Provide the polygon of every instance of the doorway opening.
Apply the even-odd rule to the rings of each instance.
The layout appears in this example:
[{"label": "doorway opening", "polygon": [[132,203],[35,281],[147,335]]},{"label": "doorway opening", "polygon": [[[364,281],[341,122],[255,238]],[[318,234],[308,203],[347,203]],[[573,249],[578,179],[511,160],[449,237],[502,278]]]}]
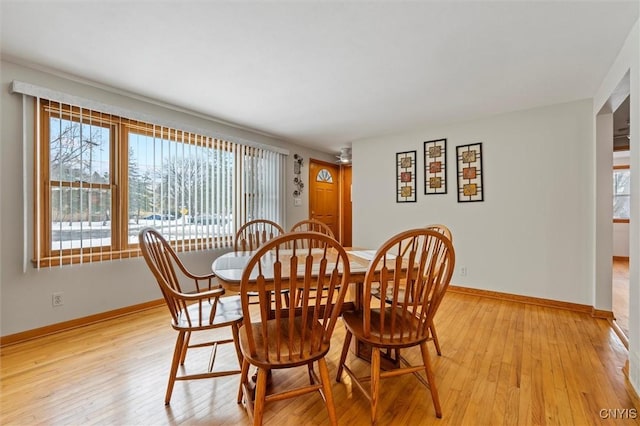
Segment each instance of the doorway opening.
[{"label": "doorway opening", "polygon": [[629,238],[630,234],[629,225],[631,191],[630,190],[630,96],[627,96],[613,114],[613,245],[612,288],[612,308],[615,324],[619,332],[628,340],[629,334]]},{"label": "doorway opening", "polygon": [[[628,115],[621,119],[620,114],[625,110],[624,106],[620,108],[626,101],[630,102],[630,71],[628,69],[595,116],[596,129],[596,142],[595,151],[596,165],[595,254],[595,301],[595,307],[601,306],[606,309],[612,327],[624,345],[628,348],[628,337],[634,327],[629,321],[630,316],[636,312],[629,312],[629,290],[631,285],[628,272],[619,273],[620,267],[614,271],[614,267],[624,266],[624,270],[629,271],[628,263],[614,263],[614,230],[620,224],[614,223],[614,174],[615,158],[619,157],[622,143],[626,144],[627,152],[631,143],[629,130],[632,124]],[[630,235],[627,223],[626,229],[620,232],[628,242]],[[631,192],[627,197],[627,202],[631,205]],[[623,285],[614,286],[614,280]],[[614,125],[614,113],[616,113],[615,121]],[[629,249],[627,241],[627,254]]]}]

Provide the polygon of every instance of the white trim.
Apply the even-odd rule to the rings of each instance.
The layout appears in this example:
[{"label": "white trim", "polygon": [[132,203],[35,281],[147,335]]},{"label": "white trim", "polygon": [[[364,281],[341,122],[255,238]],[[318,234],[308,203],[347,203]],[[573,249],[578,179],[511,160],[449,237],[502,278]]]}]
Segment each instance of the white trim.
[{"label": "white trim", "polygon": [[214,138],[225,140],[286,155],[289,155],[289,150],[278,147],[224,134],[207,129],[198,128],[169,120],[159,118],[152,115],[130,110],[123,108],[76,96],[21,81],[13,80],[9,88],[10,93],[17,93],[50,100],[89,109],[157,125],[169,127]]}]

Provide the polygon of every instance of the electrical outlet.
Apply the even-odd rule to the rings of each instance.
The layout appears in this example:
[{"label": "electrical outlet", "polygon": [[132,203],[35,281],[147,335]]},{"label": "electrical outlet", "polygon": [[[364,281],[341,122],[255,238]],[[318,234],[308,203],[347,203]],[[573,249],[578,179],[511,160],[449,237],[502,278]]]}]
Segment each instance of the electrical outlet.
[{"label": "electrical outlet", "polygon": [[467,268],[468,267],[464,266],[460,268],[460,276],[467,276]]},{"label": "electrical outlet", "polygon": [[64,304],[63,293],[61,292],[57,292],[59,293],[53,293],[52,296],[52,306],[57,307],[57,306],[61,306]]}]

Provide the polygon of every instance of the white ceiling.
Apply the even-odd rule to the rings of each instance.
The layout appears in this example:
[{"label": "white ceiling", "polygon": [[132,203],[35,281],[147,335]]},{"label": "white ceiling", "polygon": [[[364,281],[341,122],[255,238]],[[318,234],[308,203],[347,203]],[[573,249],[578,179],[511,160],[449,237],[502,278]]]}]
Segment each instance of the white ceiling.
[{"label": "white ceiling", "polygon": [[329,2],[311,1],[112,1],[1,1],[1,52],[5,58],[77,76],[90,81],[128,91],[327,152],[336,152],[354,140],[448,122],[473,119],[499,113],[593,97],[639,14],[639,1],[428,1]]}]

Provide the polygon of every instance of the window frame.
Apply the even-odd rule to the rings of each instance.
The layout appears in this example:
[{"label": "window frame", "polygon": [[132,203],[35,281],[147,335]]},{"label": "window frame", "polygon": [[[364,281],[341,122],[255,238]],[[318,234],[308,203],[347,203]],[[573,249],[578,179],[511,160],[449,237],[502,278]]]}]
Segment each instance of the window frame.
[{"label": "window frame", "polygon": [[[117,192],[118,171],[116,166],[118,160],[117,153],[117,130],[119,118],[112,115],[70,105],[55,101],[35,102],[36,123],[36,143],[40,143],[38,149],[40,153],[40,165],[35,155],[34,172],[34,193],[42,200],[41,207],[34,201],[34,257],[32,261],[35,266],[53,266],[126,257],[131,257],[133,253],[125,253],[120,244],[119,234],[113,230],[119,229],[126,233],[126,227],[120,226],[120,214],[112,214],[120,210]],[[69,187],[81,189],[107,189],[111,191],[111,246],[94,246],[84,249],[73,248],[67,249],[53,249],[51,238],[52,231],[51,188],[54,181],[61,187]],[[50,123],[51,117],[83,124],[97,125],[110,130],[109,145],[109,184],[96,184],[82,181],[72,182],[52,180],[51,175],[50,150]],[[37,181],[39,173],[42,184]]]},{"label": "window frame", "polygon": [[[630,165],[615,165],[617,166],[613,166],[613,172],[614,176],[617,170],[626,170],[630,169]],[[630,219],[628,218],[619,218],[613,217],[613,223],[630,223]],[[615,205],[615,200],[618,195],[614,193],[613,196],[614,203]],[[629,194],[625,196],[631,196],[630,192]]]},{"label": "window frame", "polygon": [[[172,142],[228,151],[234,153],[232,178],[234,198],[242,199],[256,194],[248,194],[243,186],[235,186],[244,174],[243,157],[257,152],[255,148],[180,129],[122,117],[85,108],[76,107],[59,101],[40,99],[34,105],[35,112],[34,131],[37,146],[34,158],[34,213],[33,254],[32,263],[37,267],[46,267],[120,259],[140,256],[139,244],[129,241],[129,132],[162,139]],[[67,120],[82,124],[98,125],[109,129],[109,183],[101,183],[52,181],[50,158],[51,142],[49,125],[52,118]],[[80,189],[106,189],[111,191],[110,222],[110,244],[76,248],[52,248],[52,205],[51,190],[53,186],[62,187],[76,187]],[[200,236],[191,236],[171,241],[177,251],[189,251],[219,247],[233,246],[233,235],[220,235],[209,237],[204,247]],[[237,209],[238,205],[234,202],[230,214],[235,228],[248,213],[246,208]],[[230,229],[230,233],[235,234],[235,229]]]}]

